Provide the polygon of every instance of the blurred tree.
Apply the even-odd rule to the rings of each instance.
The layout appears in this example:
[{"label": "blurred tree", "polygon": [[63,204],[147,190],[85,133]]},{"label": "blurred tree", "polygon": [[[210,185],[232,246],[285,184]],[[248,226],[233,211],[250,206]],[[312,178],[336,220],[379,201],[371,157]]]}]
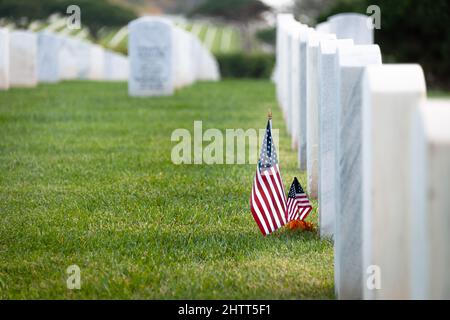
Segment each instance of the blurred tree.
[{"label": "blurred tree", "polygon": [[329,9],[337,0],[294,0],[293,11],[296,18],[303,23],[310,25],[315,25],[317,19],[321,13]]},{"label": "blurred tree", "polygon": [[381,10],[381,29],[375,31],[375,42],[380,45],[384,62],[413,63],[418,63],[422,65],[427,79],[427,87],[432,88],[450,90],[450,60],[449,56],[450,48],[450,0],[444,0],[425,1],[403,0],[337,0],[335,4],[319,16],[319,21],[324,21],[328,16],[343,12],[357,12],[366,14],[366,10],[369,5],[378,5]]},{"label": "blurred tree", "polygon": [[206,1],[194,9],[191,13],[193,15],[199,15],[217,17],[230,21],[234,21],[242,23],[246,23],[251,21],[260,19],[262,14],[271,8],[259,0],[223,0],[219,1],[215,0],[206,0]]},{"label": "blurred tree", "polygon": [[92,31],[94,38],[102,27],[121,27],[125,25],[131,20],[136,19],[136,14],[131,10],[112,4],[105,0],[48,0],[44,1],[26,0],[0,0],[0,17],[7,18],[13,20],[18,23],[25,20],[22,18],[26,17],[28,21],[37,20],[43,20],[48,18],[51,14],[58,13],[65,15],[68,5],[78,5],[81,10],[81,21],[83,25],[88,27]]},{"label": "blurred tree", "polygon": [[266,28],[259,30],[256,34],[257,38],[261,41],[269,45],[274,46],[275,46],[276,40],[276,28],[272,27],[268,27],[270,28]]},{"label": "blurred tree", "polygon": [[191,11],[190,16],[208,16],[222,19],[226,21],[236,23],[241,30],[243,36],[244,42],[243,46],[245,51],[249,52],[252,48],[252,36],[249,30],[249,25],[250,23],[261,19],[263,14],[271,9],[271,8],[259,0],[207,0]]}]

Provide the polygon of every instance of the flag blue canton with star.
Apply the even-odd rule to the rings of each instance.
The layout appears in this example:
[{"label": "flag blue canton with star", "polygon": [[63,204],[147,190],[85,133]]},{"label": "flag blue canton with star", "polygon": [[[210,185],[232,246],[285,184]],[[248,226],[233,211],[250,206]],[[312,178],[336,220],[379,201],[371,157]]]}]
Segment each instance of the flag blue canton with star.
[{"label": "flag blue canton with star", "polygon": [[258,162],[258,167],[260,171],[260,172],[266,169],[270,168],[275,165],[278,164],[278,160],[276,150],[273,141],[270,124],[270,121],[268,121],[266,130],[261,151],[260,156],[260,158]]}]

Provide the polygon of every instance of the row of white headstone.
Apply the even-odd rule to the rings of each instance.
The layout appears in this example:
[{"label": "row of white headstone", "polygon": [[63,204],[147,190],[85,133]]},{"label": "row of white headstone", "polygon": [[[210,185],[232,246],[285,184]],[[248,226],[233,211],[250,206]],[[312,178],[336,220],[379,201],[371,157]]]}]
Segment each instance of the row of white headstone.
[{"label": "row of white headstone", "polygon": [[218,64],[215,58],[196,36],[174,25],[170,20],[160,17],[142,17],[129,23],[129,39],[128,48],[130,63],[129,96],[155,96],[172,95],[175,89],[190,85],[198,80],[215,81],[220,80],[220,73]]},{"label": "row of white headstone", "polygon": [[331,237],[334,242],[335,291],[339,299],[450,299],[450,294],[450,197],[448,193],[450,189],[450,103],[443,101],[427,100],[423,71],[419,65],[383,64],[379,47],[373,44],[373,31],[367,16],[352,14],[339,14],[313,29],[295,20],[292,15],[282,14],[277,17],[277,58],[275,78],[278,100],[285,117],[294,148],[299,151],[299,169],[307,171],[307,189],[310,196],[318,198],[319,225],[321,237]]},{"label": "row of white headstone", "polygon": [[128,58],[124,55],[107,50],[98,45],[74,38],[66,37],[47,31],[35,32],[24,30],[16,30],[10,31],[4,27],[0,32],[0,89],[5,90],[11,87],[32,87],[40,83],[55,83],[62,80],[84,79],[88,80],[127,81],[129,72]]}]

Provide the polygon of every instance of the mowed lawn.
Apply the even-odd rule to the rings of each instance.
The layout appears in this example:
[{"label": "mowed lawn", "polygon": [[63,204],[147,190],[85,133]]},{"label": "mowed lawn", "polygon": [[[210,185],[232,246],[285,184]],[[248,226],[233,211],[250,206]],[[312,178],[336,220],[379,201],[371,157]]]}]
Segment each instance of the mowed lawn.
[{"label": "mowed lawn", "polygon": [[[292,151],[280,110],[276,105],[274,87],[269,81],[236,80],[217,83],[200,83],[181,90],[171,97],[145,99],[128,97],[126,83],[68,82],[55,85],[42,85],[34,89],[13,89],[0,95],[0,299],[49,298],[89,299],[96,298],[171,299],[234,298],[285,299],[334,298],[332,242],[320,239],[316,233],[283,229],[265,238],[261,235],[249,211],[249,196],[256,165],[176,165],[171,162],[171,133],[178,128],[185,128],[192,132],[194,120],[203,120],[203,129],[265,128],[268,107],[274,109],[273,127],[280,129],[279,159],[286,192],[295,174],[305,184],[305,176],[296,170],[296,152]],[[81,268],[81,290],[68,290],[66,268],[74,263]],[[309,219],[317,225],[317,216],[315,211]]]}]

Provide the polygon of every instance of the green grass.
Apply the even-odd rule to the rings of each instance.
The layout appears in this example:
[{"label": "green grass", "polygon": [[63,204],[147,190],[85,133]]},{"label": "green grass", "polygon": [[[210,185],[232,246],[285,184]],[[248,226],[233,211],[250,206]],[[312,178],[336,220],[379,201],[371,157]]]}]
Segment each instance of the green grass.
[{"label": "green grass", "polygon": [[438,90],[429,90],[427,93],[428,97],[431,98],[450,98],[450,91]]},{"label": "green grass", "polygon": [[[239,80],[216,83],[200,83],[180,91],[171,97],[144,99],[127,97],[126,83],[67,82],[56,85],[42,85],[35,89],[13,89],[0,95],[0,299],[45,298],[80,299],[103,298],[257,298],[282,299],[333,298],[333,256],[331,243],[320,239],[315,233],[283,229],[265,238],[261,235],[249,211],[249,194],[255,170],[255,165],[173,165],[169,157],[174,143],[169,140],[175,128],[186,128],[192,131],[194,120],[203,120],[203,128],[264,128],[268,106],[274,110],[274,127],[281,131],[279,159],[286,190],[295,174],[304,184],[305,176],[296,172],[296,152],[292,152],[280,111],[275,105],[273,85],[268,81]],[[76,263],[81,269],[82,289],[70,291],[66,287],[66,267]],[[309,219],[316,221],[315,211]]]}]

